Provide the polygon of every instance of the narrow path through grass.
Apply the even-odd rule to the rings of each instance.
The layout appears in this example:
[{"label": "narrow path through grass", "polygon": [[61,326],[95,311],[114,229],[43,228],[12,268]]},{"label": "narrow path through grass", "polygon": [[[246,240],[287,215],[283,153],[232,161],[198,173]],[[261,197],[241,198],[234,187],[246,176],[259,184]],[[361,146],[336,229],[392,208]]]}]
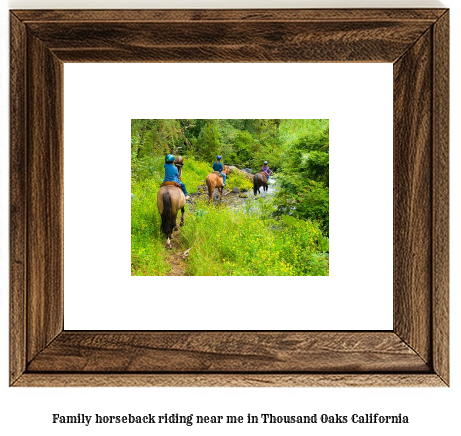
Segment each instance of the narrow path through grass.
[{"label": "narrow path through grass", "polygon": [[180,230],[173,233],[175,234],[171,240],[171,249],[165,248],[167,255],[167,261],[171,266],[171,271],[165,275],[167,276],[184,276],[186,273],[187,263],[186,259],[188,258],[184,254],[185,250],[181,248],[180,234]]}]

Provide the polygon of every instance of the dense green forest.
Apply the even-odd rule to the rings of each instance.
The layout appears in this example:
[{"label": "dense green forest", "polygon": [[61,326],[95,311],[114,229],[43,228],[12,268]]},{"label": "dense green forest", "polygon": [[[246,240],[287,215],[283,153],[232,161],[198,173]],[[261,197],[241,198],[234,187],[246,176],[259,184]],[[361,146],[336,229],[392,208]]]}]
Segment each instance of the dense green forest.
[{"label": "dense green forest", "polygon": [[[282,119],[137,119],[131,121],[132,215],[132,275],[328,275],[329,199],[329,121],[324,119],[306,120]],[[209,204],[204,197],[197,196],[187,205],[185,226],[177,233],[175,249],[169,252],[164,246],[165,238],[160,232],[160,218],[156,205],[156,195],[164,176],[164,158],[167,153],[184,156],[185,160],[182,179],[190,193],[199,192],[218,154],[222,155],[224,164],[257,173],[266,159],[273,173],[274,188],[271,195],[253,197],[252,182],[240,172],[231,173],[227,185],[227,189],[239,188],[241,203],[230,206],[225,201]],[[187,257],[179,258],[183,252],[188,252]]]}]

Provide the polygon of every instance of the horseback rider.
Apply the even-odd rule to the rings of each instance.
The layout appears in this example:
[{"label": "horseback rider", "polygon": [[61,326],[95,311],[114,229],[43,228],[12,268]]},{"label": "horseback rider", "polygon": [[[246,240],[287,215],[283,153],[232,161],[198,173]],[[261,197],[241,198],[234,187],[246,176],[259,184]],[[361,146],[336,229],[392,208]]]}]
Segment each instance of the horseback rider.
[{"label": "horseback rider", "polygon": [[269,168],[268,163],[268,161],[264,161],[264,164],[261,169],[261,172],[265,174],[267,178],[267,182],[269,182],[270,175],[274,174],[273,173]]},{"label": "horseback rider", "polygon": [[179,180],[179,174],[178,170],[174,164],[175,158],[173,154],[167,154],[165,158],[165,162],[164,166],[165,172],[165,177],[163,182],[169,181],[179,183],[183,192],[185,196],[186,200],[190,198],[190,195],[188,194],[184,183]]},{"label": "horseback rider", "polygon": [[213,170],[219,172],[223,178],[223,186],[226,186],[226,175],[222,172],[224,168],[223,164],[220,162],[222,158],[222,156],[218,155],[217,157],[217,161],[213,163]]}]

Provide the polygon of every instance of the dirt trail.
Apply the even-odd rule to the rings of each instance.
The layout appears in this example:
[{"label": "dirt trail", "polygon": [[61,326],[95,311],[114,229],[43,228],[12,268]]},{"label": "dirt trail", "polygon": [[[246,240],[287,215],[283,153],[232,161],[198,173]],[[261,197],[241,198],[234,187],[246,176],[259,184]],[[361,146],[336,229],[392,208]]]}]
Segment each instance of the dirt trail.
[{"label": "dirt trail", "polygon": [[166,276],[185,276],[186,264],[187,266],[186,258],[183,251],[180,246],[180,231],[175,231],[173,239],[171,239],[171,243],[172,249],[165,248],[167,252],[168,260],[170,264],[172,269],[170,273],[166,274]]}]

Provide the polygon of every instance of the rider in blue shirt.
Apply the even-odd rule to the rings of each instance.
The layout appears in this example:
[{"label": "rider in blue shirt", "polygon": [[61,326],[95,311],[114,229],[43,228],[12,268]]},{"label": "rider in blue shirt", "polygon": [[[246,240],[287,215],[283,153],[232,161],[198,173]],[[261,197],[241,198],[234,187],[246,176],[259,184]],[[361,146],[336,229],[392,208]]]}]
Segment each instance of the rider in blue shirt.
[{"label": "rider in blue shirt", "polygon": [[218,155],[217,157],[217,161],[213,163],[213,170],[216,171],[220,172],[220,173],[223,177],[223,186],[226,186],[226,175],[222,173],[223,169],[224,168],[222,163],[220,161],[222,158],[222,156]]},{"label": "rider in blue shirt", "polygon": [[184,194],[186,199],[190,198],[189,194],[188,194],[184,183],[181,182],[179,178],[179,174],[178,170],[174,164],[175,158],[172,154],[167,154],[165,158],[165,162],[164,166],[165,172],[165,177],[163,181],[171,181],[179,183]]}]

